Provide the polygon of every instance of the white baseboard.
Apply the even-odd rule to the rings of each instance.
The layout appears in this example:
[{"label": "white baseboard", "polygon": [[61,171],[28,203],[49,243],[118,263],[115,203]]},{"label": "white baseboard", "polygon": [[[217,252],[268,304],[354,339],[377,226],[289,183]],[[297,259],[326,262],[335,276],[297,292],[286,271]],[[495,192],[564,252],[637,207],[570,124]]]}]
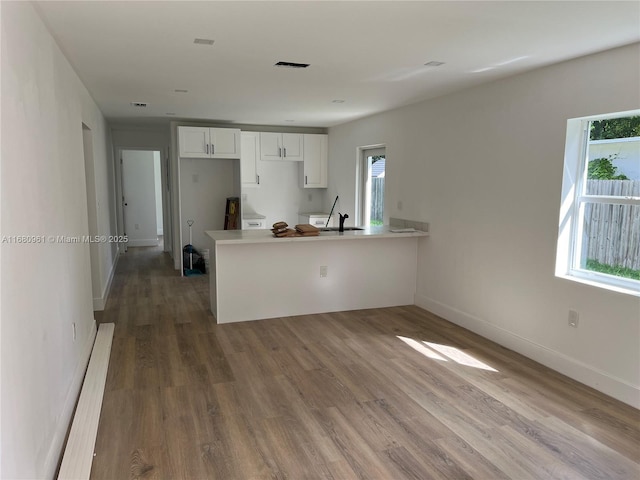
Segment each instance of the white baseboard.
[{"label": "white baseboard", "polygon": [[100,325],[91,354],[89,363],[71,428],[65,449],[58,477],[59,480],[89,480],[100,416],[108,368],[114,329],[114,323],[105,323]]},{"label": "white baseboard", "polygon": [[71,422],[74,410],[89,361],[97,333],[97,327],[94,319],[90,334],[85,343],[80,360],[77,366],[60,416],[57,425],[57,429],[51,442],[45,465],[46,478],[53,478],[60,459],[60,454],[63,448],[68,428]]},{"label": "white baseboard", "polygon": [[546,366],[575,380],[636,408],[640,408],[640,387],[634,385],[557,351],[550,349],[472,315],[441,303],[428,297],[416,294],[415,299],[415,304],[420,307],[446,319],[451,322],[467,329]]},{"label": "white baseboard", "polygon": [[111,288],[117,265],[120,255],[120,247],[118,246],[115,256],[107,282],[103,290],[101,297],[97,298],[93,298],[93,311],[104,311],[108,297],[110,293]]},{"label": "white baseboard", "polygon": [[160,243],[159,242],[156,236],[155,238],[133,240],[129,238],[129,240],[127,243],[127,247],[149,247],[156,246]]}]

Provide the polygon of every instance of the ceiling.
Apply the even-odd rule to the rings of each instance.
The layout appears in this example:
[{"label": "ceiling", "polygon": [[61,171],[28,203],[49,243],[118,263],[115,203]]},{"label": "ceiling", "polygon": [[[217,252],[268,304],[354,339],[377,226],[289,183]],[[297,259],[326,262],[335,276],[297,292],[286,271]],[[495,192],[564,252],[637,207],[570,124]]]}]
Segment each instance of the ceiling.
[{"label": "ceiling", "polygon": [[[113,122],[147,122],[190,119],[242,124],[328,127],[378,112],[424,100],[553,63],[640,41],[640,2],[586,1],[551,2],[419,1],[257,1],[36,1],[37,9],[62,50],[106,117]],[[279,61],[310,63],[304,70],[273,67]],[[193,43],[196,38],[215,40],[212,46]],[[147,108],[132,107],[131,102],[147,102]],[[424,66],[429,61],[446,62],[438,67]]]}]

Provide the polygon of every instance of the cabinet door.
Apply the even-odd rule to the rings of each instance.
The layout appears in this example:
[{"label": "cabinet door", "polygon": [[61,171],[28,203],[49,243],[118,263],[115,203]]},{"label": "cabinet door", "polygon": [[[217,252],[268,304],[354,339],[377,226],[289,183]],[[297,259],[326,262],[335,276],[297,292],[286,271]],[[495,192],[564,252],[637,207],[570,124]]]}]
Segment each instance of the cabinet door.
[{"label": "cabinet door", "polygon": [[303,138],[304,138],[303,134],[283,133],[282,135],[283,157],[284,160],[295,161],[302,161],[304,153],[303,150]]},{"label": "cabinet door", "polygon": [[223,158],[227,159],[240,158],[240,129],[214,128],[210,128],[210,149],[212,158]]},{"label": "cabinet door", "polygon": [[241,154],[240,158],[241,182],[243,187],[250,186],[258,186],[260,182],[259,171],[260,145],[260,134],[257,132],[241,132]]},{"label": "cabinet door", "polygon": [[282,134],[270,132],[260,132],[260,160],[282,160]]},{"label": "cabinet door", "polygon": [[304,134],[304,163],[302,183],[302,188],[327,188],[328,152],[328,136],[321,134]]},{"label": "cabinet door", "polygon": [[179,139],[179,147],[180,157],[189,158],[210,158],[210,144],[209,127],[178,127]]}]

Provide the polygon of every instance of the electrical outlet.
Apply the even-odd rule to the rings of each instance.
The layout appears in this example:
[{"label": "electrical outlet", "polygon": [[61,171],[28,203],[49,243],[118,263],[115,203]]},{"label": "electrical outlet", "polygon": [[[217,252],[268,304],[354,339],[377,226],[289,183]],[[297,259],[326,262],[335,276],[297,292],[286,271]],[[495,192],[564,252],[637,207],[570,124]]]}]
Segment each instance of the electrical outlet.
[{"label": "electrical outlet", "polygon": [[328,267],[326,266],[320,266],[320,277],[322,278],[327,277],[328,271]]},{"label": "electrical outlet", "polygon": [[139,230],[139,225],[137,222],[134,226],[135,230]]},{"label": "electrical outlet", "polygon": [[72,324],[72,332],[73,340],[75,343],[77,334],[76,331],[76,324],[74,321]]},{"label": "electrical outlet", "polygon": [[403,204],[402,200],[401,200],[397,202],[397,210],[400,211],[403,209]]},{"label": "electrical outlet", "polygon": [[568,325],[571,327],[577,328],[579,323],[579,315],[577,311],[573,310],[569,310],[568,321]]},{"label": "electrical outlet", "polygon": [[308,201],[311,202],[312,200],[312,195],[310,192],[308,195]]}]

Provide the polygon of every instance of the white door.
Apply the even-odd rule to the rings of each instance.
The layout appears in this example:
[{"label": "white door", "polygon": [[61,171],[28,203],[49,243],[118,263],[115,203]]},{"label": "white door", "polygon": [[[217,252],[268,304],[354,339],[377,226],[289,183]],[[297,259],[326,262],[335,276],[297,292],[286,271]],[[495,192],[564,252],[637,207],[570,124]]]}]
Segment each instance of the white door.
[{"label": "white door", "polygon": [[158,246],[156,199],[155,170],[154,151],[122,150],[122,174],[124,205],[124,220],[125,232],[129,239],[128,247],[152,246]]}]

